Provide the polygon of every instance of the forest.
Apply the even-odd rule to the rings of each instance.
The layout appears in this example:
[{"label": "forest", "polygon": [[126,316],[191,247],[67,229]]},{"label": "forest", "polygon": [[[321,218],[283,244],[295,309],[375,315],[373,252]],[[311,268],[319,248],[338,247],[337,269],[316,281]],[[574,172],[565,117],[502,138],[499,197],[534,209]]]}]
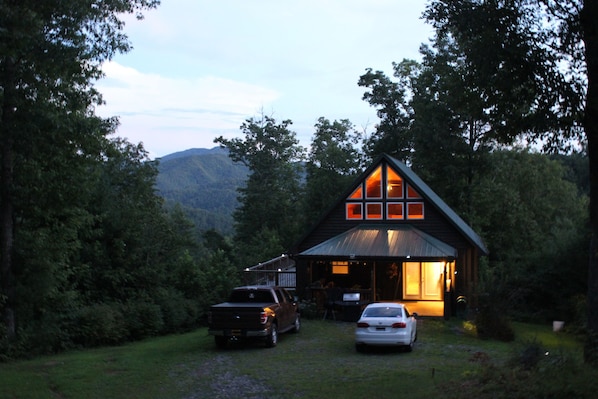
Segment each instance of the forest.
[{"label": "forest", "polygon": [[435,36],[420,48],[421,60],[396,60],[392,76],[368,68],[355,82],[363,89],[363,100],[376,109],[380,120],[372,132],[358,131],[348,119],[331,121],[322,115],[316,122],[309,149],[300,146],[290,120],[277,120],[267,115],[248,116],[237,139],[215,138],[215,143],[228,150],[231,160],[248,168],[246,183],[239,189],[231,234],[195,225],[180,207],[167,207],[155,190],[159,163],[150,160],[143,146],[113,136],[119,118],[102,119],[93,110],[103,100],[92,84],[102,77],[101,63],[132,47],[123,31],[122,14],[142,16],[142,12],[160,5],[158,0],[97,0],[90,9],[87,1],[44,2],[0,0],[0,360],[79,348],[122,343],[151,336],[188,331],[204,324],[206,306],[223,298],[231,286],[241,282],[241,269],[284,253],[376,156],[385,152],[407,164],[483,238],[491,253],[482,262],[480,295],[513,319],[540,322],[561,318],[586,338],[585,361],[598,364],[598,297],[596,175],[598,112],[596,85],[598,5],[580,0],[434,0],[429,2],[423,18],[435,28]]}]

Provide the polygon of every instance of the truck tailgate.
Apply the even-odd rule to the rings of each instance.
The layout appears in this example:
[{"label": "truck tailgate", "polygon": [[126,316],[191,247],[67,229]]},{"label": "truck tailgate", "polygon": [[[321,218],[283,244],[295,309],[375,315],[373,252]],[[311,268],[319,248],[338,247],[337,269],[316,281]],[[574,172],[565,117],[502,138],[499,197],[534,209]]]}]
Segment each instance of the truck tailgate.
[{"label": "truck tailgate", "polygon": [[262,304],[250,303],[252,304],[234,303],[223,303],[218,305],[214,305],[210,307],[211,315],[211,320],[210,329],[219,329],[223,328],[232,329],[240,328],[247,329],[258,329],[264,326],[260,321],[260,313],[267,307],[273,305],[266,303]]}]

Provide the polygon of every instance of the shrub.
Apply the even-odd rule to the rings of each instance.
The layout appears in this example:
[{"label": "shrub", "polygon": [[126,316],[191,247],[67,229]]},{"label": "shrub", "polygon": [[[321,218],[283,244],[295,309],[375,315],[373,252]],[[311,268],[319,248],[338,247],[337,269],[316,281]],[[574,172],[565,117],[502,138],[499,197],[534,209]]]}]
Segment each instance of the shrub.
[{"label": "shrub", "polygon": [[478,312],[475,319],[476,328],[478,336],[482,339],[496,339],[505,342],[509,342],[515,340],[515,334],[507,318],[503,315],[495,311],[489,307],[485,307]]},{"label": "shrub", "polygon": [[162,332],[166,333],[170,333],[186,331],[198,325],[198,306],[194,301],[187,299],[179,292],[172,290],[162,291],[155,299],[160,307],[164,324]]},{"label": "shrub", "polygon": [[317,304],[315,300],[302,300],[299,304],[300,314],[301,312],[301,317],[307,319],[316,319],[318,316],[318,311]]},{"label": "shrub", "polygon": [[128,301],[123,307],[123,312],[126,322],[128,334],[130,339],[135,340],[157,335],[163,330],[164,324],[163,316],[161,311],[160,306],[142,299]]},{"label": "shrub", "polygon": [[509,362],[512,367],[516,367],[525,370],[530,370],[536,368],[538,364],[542,359],[545,355],[545,351],[538,341],[535,339],[528,341],[524,342],[520,350],[513,355]]},{"label": "shrub", "polygon": [[482,339],[496,339],[505,342],[513,341],[515,338],[514,330],[512,328],[504,310],[503,309],[507,307],[501,303],[501,297],[499,291],[488,290],[487,292],[479,296],[479,309],[475,316],[475,323],[478,336]]},{"label": "shrub", "polygon": [[114,303],[110,304],[101,303],[83,307],[77,313],[75,317],[75,325],[72,332],[72,338],[74,343],[85,346],[94,346],[116,344],[125,341],[127,334],[127,330],[125,320],[118,304]]}]

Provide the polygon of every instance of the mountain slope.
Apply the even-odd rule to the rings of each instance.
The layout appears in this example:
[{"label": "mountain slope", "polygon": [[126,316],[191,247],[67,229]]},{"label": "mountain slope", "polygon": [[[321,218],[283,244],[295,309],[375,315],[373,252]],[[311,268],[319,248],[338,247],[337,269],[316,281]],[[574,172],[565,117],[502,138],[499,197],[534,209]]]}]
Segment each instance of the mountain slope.
[{"label": "mountain slope", "polygon": [[232,214],[237,205],[237,188],[244,184],[248,172],[245,166],[233,163],[225,149],[217,147],[211,149],[192,149],[168,155],[159,159],[159,172],[156,183],[157,192],[165,199],[167,207],[179,203],[185,212],[195,224],[198,231],[204,231],[208,229],[214,229],[223,234],[231,234],[233,230],[233,223]]}]

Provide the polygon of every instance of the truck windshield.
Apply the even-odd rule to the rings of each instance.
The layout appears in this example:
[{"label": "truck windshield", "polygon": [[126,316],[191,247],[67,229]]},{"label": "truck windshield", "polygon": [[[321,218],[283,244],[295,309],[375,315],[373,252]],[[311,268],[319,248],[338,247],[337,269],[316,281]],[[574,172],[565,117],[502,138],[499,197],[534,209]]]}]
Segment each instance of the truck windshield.
[{"label": "truck windshield", "polygon": [[263,303],[265,302],[272,303],[273,299],[270,291],[266,290],[235,290],[230,294],[229,302],[233,302],[244,303],[248,302]]}]

